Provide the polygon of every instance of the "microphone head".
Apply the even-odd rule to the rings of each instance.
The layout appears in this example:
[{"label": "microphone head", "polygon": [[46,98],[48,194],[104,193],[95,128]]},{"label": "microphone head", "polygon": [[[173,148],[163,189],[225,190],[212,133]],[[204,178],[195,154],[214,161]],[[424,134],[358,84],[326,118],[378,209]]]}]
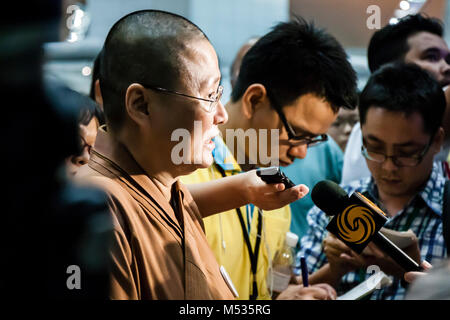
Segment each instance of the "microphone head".
[{"label": "microphone head", "polygon": [[328,180],[324,180],[317,183],[312,190],[311,195],[312,200],[316,206],[322,210],[326,214],[330,216],[335,215],[341,212],[346,206],[348,202],[348,195],[346,191],[341,188],[338,184],[332,181]]}]

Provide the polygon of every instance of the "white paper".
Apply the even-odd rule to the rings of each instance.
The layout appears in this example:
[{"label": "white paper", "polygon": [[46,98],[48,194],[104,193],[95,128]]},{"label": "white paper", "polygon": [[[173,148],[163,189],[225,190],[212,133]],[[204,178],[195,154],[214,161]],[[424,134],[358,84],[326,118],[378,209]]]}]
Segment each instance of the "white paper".
[{"label": "white paper", "polygon": [[346,293],[338,297],[337,300],[356,300],[360,299],[376,290],[392,284],[392,280],[383,272],[379,271]]}]

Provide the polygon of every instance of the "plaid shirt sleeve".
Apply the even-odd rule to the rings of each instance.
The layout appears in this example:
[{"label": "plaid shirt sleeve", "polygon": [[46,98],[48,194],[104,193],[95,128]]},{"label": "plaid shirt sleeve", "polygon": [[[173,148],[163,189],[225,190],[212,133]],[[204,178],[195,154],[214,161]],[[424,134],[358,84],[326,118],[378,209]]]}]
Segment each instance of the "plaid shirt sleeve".
[{"label": "plaid shirt sleeve", "polygon": [[[329,221],[328,217],[318,207],[314,206],[307,214],[307,220],[309,227],[307,234],[301,239],[300,248],[296,258],[296,265],[299,266],[300,257],[304,256],[307,263],[309,273],[314,273],[324,265],[327,263],[327,259],[323,249],[322,242],[328,234],[326,227]],[[295,270],[298,275],[301,270]]]}]

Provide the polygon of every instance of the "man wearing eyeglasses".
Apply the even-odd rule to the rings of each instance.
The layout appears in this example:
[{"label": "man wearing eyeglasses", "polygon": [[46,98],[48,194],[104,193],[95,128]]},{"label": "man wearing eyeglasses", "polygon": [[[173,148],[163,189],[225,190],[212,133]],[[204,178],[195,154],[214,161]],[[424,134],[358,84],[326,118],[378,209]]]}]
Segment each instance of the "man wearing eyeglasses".
[{"label": "man wearing eyeglasses", "polygon": [[[445,98],[439,83],[417,65],[400,63],[392,65],[386,65],[373,73],[360,96],[359,109],[363,140],[362,151],[371,174],[370,178],[359,180],[342,187],[349,193],[359,191],[381,207],[390,218],[384,227],[398,231],[406,231],[410,229],[416,234],[417,240],[404,249],[416,262],[426,261],[432,264],[437,263],[446,257],[446,251],[442,228],[443,191],[445,180],[433,158],[440,151],[444,138],[444,131],[441,124],[445,108]],[[307,257],[308,266],[314,273],[310,278],[310,283],[326,282],[334,286],[339,294],[348,290],[367,278],[366,269],[373,264],[394,278],[392,285],[374,292],[370,299],[402,299],[406,293],[402,281],[405,271],[377,247],[371,243],[361,255],[356,254],[340,241],[331,235],[327,235],[326,227],[329,220],[321,210],[315,207],[307,215],[312,229],[302,240],[302,247],[299,254]]]},{"label": "man wearing eyeglasses", "polygon": [[[206,163],[210,162],[212,146],[211,139],[217,132],[217,124],[226,121],[227,115],[218,99],[220,75],[216,53],[202,31],[189,21],[179,16],[155,10],[144,10],[131,13],[122,18],[111,28],[105,41],[100,60],[100,83],[106,126],[100,127],[88,165],[81,168],[77,174],[80,181],[93,184],[105,190],[109,197],[109,205],[114,223],[114,237],[110,248],[111,264],[110,269],[111,287],[109,295],[110,299],[233,299],[232,294],[204,237],[199,211],[189,192],[175,179],[179,174],[195,170],[195,166],[187,164],[175,166],[171,160],[171,133],[178,128],[191,129],[195,120],[204,122],[205,137],[197,147]],[[189,98],[176,94],[168,94],[160,88],[168,88],[172,91],[201,99]]]},{"label": "man wearing eyeglasses", "polygon": [[[401,19],[395,24],[388,24],[381,29],[375,32],[370,40],[367,53],[369,70],[373,72],[385,64],[397,61],[416,64],[428,72],[437,80],[448,96],[450,96],[448,88],[450,81],[450,52],[448,46],[443,37],[444,31],[442,22],[435,18],[428,17],[421,13],[409,15]],[[369,171],[361,154],[361,131],[360,124],[356,123],[351,132],[344,155],[344,161],[341,182],[346,184],[354,180],[369,176]],[[449,153],[450,135],[447,135],[443,150],[437,155],[435,160],[440,162],[443,171],[448,177],[450,173],[446,160]],[[444,118],[443,125],[445,131],[450,131],[450,99],[447,99],[449,106]]]},{"label": "man wearing eyeglasses", "polygon": [[80,98],[83,104],[79,107],[81,108],[79,119],[79,128],[80,152],[67,158],[65,162],[67,174],[71,178],[77,173],[78,169],[89,161],[90,151],[95,143],[95,139],[97,134],[98,128],[103,121],[103,113],[98,105],[90,98],[80,94]]},{"label": "man wearing eyeglasses", "polygon": [[[222,139],[216,138],[216,148],[213,154],[216,163],[209,169],[201,169],[182,179],[184,183],[210,181],[225,176],[237,176],[252,169],[271,165],[261,159],[271,148],[272,143],[278,145],[277,152],[268,154],[282,166],[290,165],[295,159],[306,157],[307,148],[328,140],[326,133],[336,117],[340,107],[356,108],[356,76],[341,45],[329,34],[299,18],[293,21],[276,25],[273,30],[255,42],[244,56],[237,79],[233,87],[231,100],[225,105],[229,115],[228,122],[221,125]],[[288,206],[275,210],[262,210],[256,205],[249,204],[205,219],[206,235],[218,261],[225,266],[236,286],[240,299],[270,299],[274,297],[281,299],[334,299],[336,294],[329,286],[324,284],[308,287],[294,284],[282,291],[271,283],[271,262],[277,250],[281,248],[290,228],[291,214]],[[237,131],[254,133],[252,141],[241,139],[233,140]],[[278,141],[270,141],[271,130],[278,130]],[[239,160],[239,152],[244,154],[243,161]]]}]

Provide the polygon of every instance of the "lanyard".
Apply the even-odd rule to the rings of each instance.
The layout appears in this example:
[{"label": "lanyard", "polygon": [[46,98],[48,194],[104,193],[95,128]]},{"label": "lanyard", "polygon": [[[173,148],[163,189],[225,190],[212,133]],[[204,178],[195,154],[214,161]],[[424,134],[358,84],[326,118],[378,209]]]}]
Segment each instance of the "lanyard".
[{"label": "lanyard", "polygon": [[[251,265],[251,269],[253,277],[252,288],[252,293],[249,298],[251,300],[256,300],[258,296],[258,291],[256,279],[257,267],[260,246],[261,242],[262,224],[262,214],[260,209],[258,207],[257,224],[257,233],[255,247],[253,251],[249,237],[249,233],[247,230],[243,216],[240,208],[236,208],[236,210],[240,223],[244,239],[247,247]],[[226,177],[225,171],[219,165],[215,164],[216,167],[223,177]]]},{"label": "lanyard", "polygon": [[251,203],[246,205],[247,223],[247,230],[249,234],[250,232],[251,226],[253,215],[254,210],[255,206]]}]

